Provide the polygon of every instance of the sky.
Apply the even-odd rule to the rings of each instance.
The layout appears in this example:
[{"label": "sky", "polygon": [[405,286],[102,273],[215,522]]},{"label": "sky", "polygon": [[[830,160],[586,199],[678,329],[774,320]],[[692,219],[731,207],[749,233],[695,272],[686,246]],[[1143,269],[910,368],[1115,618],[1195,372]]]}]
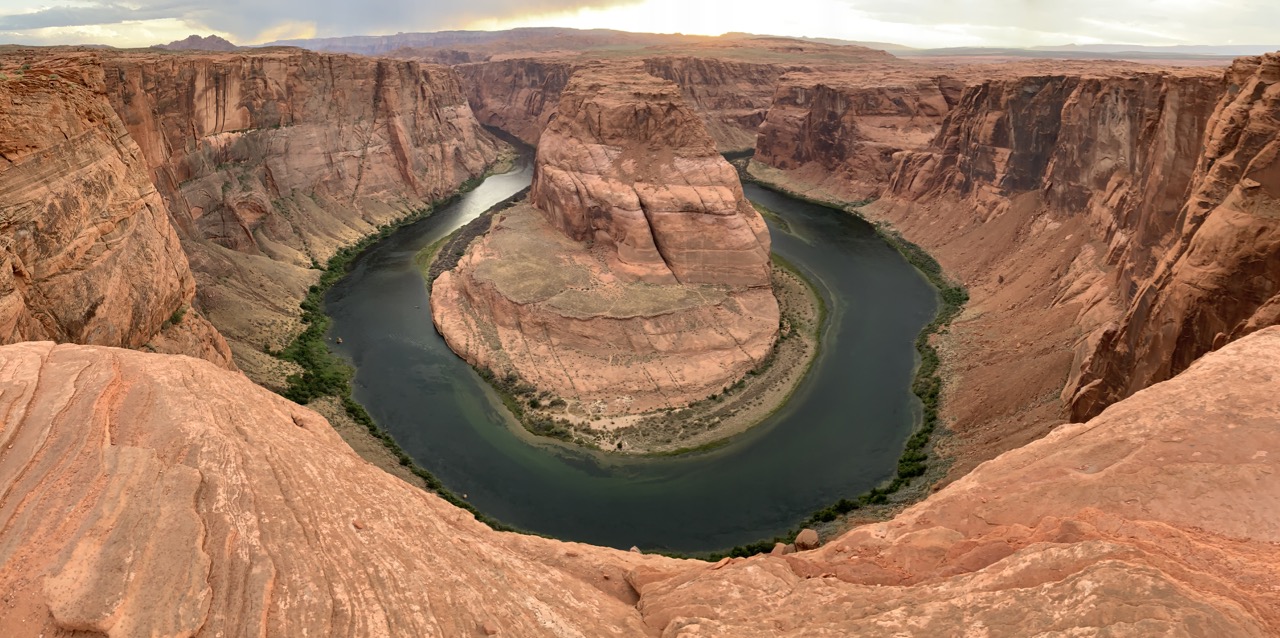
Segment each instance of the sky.
[{"label": "sky", "polygon": [[955,46],[1026,46],[1110,43],[1150,45],[1203,44],[1270,44],[1280,40],[1280,0],[767,0],[326,0],[0,0],[0,43],[46,44],[106,44],[123,47],[144,46],[180,39],[194,33],[219,35],[239,44],[256,44],[279,39],[466,29],[488,30],[532,26],[607,28],[644,32],[718,35],[729,31],[889,42],[925,48]]}]

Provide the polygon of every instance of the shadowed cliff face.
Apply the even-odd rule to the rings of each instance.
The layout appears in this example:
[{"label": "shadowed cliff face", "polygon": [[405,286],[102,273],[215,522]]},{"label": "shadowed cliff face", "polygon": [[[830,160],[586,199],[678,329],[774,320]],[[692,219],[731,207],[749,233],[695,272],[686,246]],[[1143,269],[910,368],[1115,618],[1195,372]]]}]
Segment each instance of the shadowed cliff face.
[{"label": "shadowed cliff face", "polygon": [[786,75],[763,128],[754,172],[814,196],[852,201],[879,198],[862,213],[888,222],[925,247],[970,288],[972,301],[943,344],[953,352],[955,385],[944,402],[953,421],[957,477],[993,455],[1044,435],[1048,424],[1071,413],[1070,398],[1082,384],[1075,373],[1099,341],[1085,336],[1120,319],[1181,232],[1178,221],[1202,152],[1206,126],[1224,88],[1219,71],[1169,70],[1124,64],[1065,62],[950,68],[946,77],[921,77],[898,70],[884,76]]},{"label": "shadowed cliff face", "polygon": [[1280,54],[1238,60],[1225,75],[1226,93],[1211,116],[1189,195],[1177,218],[1176,237],[1151,277],[1143,282],[1122,320],[1102,329],[1081,346],[1082,362],[1064,392],[1074,418],[1088,418],[1109,404],[1151,384],[1172,377],[1207,352],[1261,328],[1280,322],[1280,156]]},{"label": "shadowed cliff face", "polygon": [[201,299],[215,324],[230,338],[238,360],[255,377],[272,362],[261,354],[262,346],[281,347],[296,324],[297,304],[318,275],[311,266],[324,263],[340,248],[482,174],[498,156],[502,145],[484,132],[472,115],[455,76],[446,68],[412,62],[279,50],[232,54],[116,54],[106,57],[107,92],[141,150],[158,189],[169,206],[198,280]]},{"label": "shadowed cliff face", "polygon": [[163,202],[148,178],[144,159],[107,100],[99,58],[88,54],[52,56],[17,53],[0,57],[0,159],[0,260],[0,343],[49,339],[60,341],[180,352],[230,366],[230,354],[223,339],[196,311],[186,312],[195,294],[195,283]]},{"label": "shadowed cliff face", "polygon": [[939,636],[960,626],[990,628],[992,635],[1072,634],[1273,636],[1280,631],[1280,594],[1274,589],[1280,484],[1276,395],[1280,390],[1280,329],[1270,328],[1208,355],[1183,374],[1117,404],[1087,424],[1062,426],[1046,438],[998,458],[885,523],[858,528],[813,551],[699,563],[491,531],[466,513],[358,459],[321,417],[203,361],[103,348],[30,343],[0,347],[0,413],[8,415],[0,437],[0,504],[6,531],[0,580],[5,596],[0,635],[64,636],[89,630],[108,635],[308,635],[713,636]]},{"label": "shadowed cliff face", "polygon": [[890,76],[876,79],[876,75],[813,72],[788,74],[782,78],[755,145],[755,159],[777,169],[799,171],[810,182],[838,184],[848,198],[860,201],[880,194],[888,182],[899,151],[925,147],[937,136],[943,120],[958,100],[963,86],[959,81],[944,77]]},{"label": "shadowed cliff face", "polygon": [[[794,65],[723,60],[712,57],[664,56],[636,60],[647,73],[678,84],[687,104],[699,114],[720,152],[740,151],[755,147],[757,130],[770,106],[778,78],[787,71],[805,67]],[[480,122],[509,132],[530,145],[537,145],[541,134],[559,103],[560,95],[574,70],[593,63],[581,60],[532,58],[505,60],[457,66],[457,70],[463,78],[471,104]],[[629,67],[634,63],[618,63]]]},{"label": "shadowed cliff face", "polygon": [[735,170],[719,155],[699,116],[686,105],[676,85],[647,74],[637,65],[622,66],[580,68],[562,92],[558,108],[540,138],[530,203],[496,215],[487,235],[473,243],[455,269],[441,275],[432,286],[432,318],[451,348],[471,364],[505,375],[511,373],[568,401],[571,409],[609,415],[632,414],[682,406],[718,393],[764,361],[776,339],[780,313],[771,288],[770,237],[762,218],[745,198]]}]

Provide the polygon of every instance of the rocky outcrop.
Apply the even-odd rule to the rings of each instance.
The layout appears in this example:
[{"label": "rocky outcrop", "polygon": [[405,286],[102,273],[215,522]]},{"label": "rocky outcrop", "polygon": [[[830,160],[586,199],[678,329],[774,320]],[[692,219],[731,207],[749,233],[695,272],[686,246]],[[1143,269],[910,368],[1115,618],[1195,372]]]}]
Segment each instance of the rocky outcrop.
[{"label": "rocky outcrop", "polygon": [[318,54],[297,50],[271,50],[231,54],[125,53],[106,57],[107,87],[112,103],[140,148],[160,193],[167,202],[198,279],[201,301],[215,324],[231,339],[238,359],[256,379],[263,346],[281,347],[296,325],[297,304],[318,275],[313,266],[323,263],[339,248],[429,202],[442,197],[483,172],[499,156],[501,144],[483,131],[472,115],[455,75],[446,68],[405,61]]},{"label": "rocky outcrop", "polygon": [[242,635],[787,636],[938,636],[971,626],[994,636],[1063,634],[1271,636],[1280,631],[1280,593],[1274,588],[1280,487],[1276,395],[1280,390],[1280,329],[1270,327],[1205,357],[1177,378],[1136,394],[1088,423],[1060,427],[1048,437],[990,462],[888,522],[859,528],[812,551],[701,563],[491,531],[464,512],[367,464],[350,451],[321,417],[203,361],[102,348],[31,343],[0,348],[0,412],[8,415],[0,439],[2,635],[61,636],[89,630],[107,635]]},{"label": "rocky outcrop", "polygon": [[898,153],[927,147],[935,139],[947,114],[959,100],[964,84],[953,78],[910,73],[900,75],[809,72],[788,74],[781,79],[756,142],[755,160],[776,169],[800,172],[809,183],[832,184],[847,198],[859,201],[880,195],[889,181]]},{"label": "rocky outcrop", "polygon": [[215,35],[201,36],[193,34],[184,39],[171,42],[167,44],[154,44],[151,48],[160,50],[209,51],[225,52],[240,49],[236,45],[225,39]]},{"label": "rocky outcrop", "polygon": [[585,69],[576,73],[539,145],[531,200],[557,228],[576,241],[598,241],[611,248],[614,268],[651,283],[683,283],[769,286],[769,236],[763,220],[743,194],[734,169],[716,153],[715,145],[695,113],[684,104],[674,85],[637,71]]},{"label": "rocky outcrop", "polygon": [[1161,230],[1176,229],[1176,237],[1150,278],[1143,280],[1122,320],[1097,330],[1080,348],[1081,360],[1063,395],[1076,419],[1095,415],[1107,405],[1153,383],[1168,379],[1208,352],[1253,331],[1280,322],[1280,159],[1280,53],[1262,57],[1239,59],[1226,74],[1226,93],[1210,119],[1188,198],[1176,217],[1166,208]]},{"label": "rocky outcrop", "polygon": [[579,70],[564,91],[557,113],[541,137],[530,205],[497,214],[487,235],[472,246],[454,271],[442,274],[432,285],[432,318],[450,346],[473,365],[519,377],[597,414],[631,413],[680,406],[718,392],[764,361],[776,337],[780,312],[770,289],[770,239],[762,219],[744,196],[733,168],[718,154],[699,117],[683,103],[677,87],[634,68],[601,67]]},{"label": "rocky outcrop", "polygon": [[774,98],[774,91],[780,75],[798,66],[719,59],[715,57],[687,56],[666,56],[646,59],[643,63],[647,73],[676,83],[680,87],[686,102],[701,115],[720,152],[735,152],[755,148],[757,135]]},{"label": "rocky outcrop", "polygon": [[[686,101],[700,115],[721,152],[741,151],[755,147],[756,132],[769,107],[776,81],[789,67],[781,65],[723,60],[711,57],[664,56],[640,60],[645,72],[679,85]],[[511,59],[459,66],[457,70],[464,79],[471,104],[481,122],[510,133],[529,145],[538,145],[539,138],[559,103],[561,93],[576,69],[600,63],[573,58],[526,58]],[[635,62],[621,62],[620,67],[634,67]]]},{"label": "rocky outcrop", "polygon": [[574,71],[576,65],[571,61],[536,59],[512,59],[501,61],[455,66],[466,87],[469,102],[478,120],[485,125],[500,129],[531,146],[537,146],[542,130],[550,119],[560,101],[560,96]]},{"label": "rocky outcrop", "polygon": [[[794,149],[763,135],[753,172],[814,197],[848,201],[879,197],[862,213],[889,223],[937,256],[949,273],[970,287],[971,303],[942,345],[952,352],[954,386],[945,401],[954,432],[955,478],[981,461],[1047,434],[1048,425],[1068,414],[1059,397],[1071,371],[1077,346],[1091,331],[1117,321],[1176,236],[1178,213],[1191,183],[1205,128],[1223,87],[1219,73],[1211,69],[1164,69],[1116,63],[1044,63],[950,69],[943,86],[965,85],[961,92],[941,91],[947,108],[931,140],[892,131],[932,118],[859,118],[862,103],[897,105],[884,97],[908,85],[902,73],[825,82],[819,74],[787,76],[797,93],[815,96],[809,109],[789,107],[782,88],[763,130],[779,121],[777,139],[789,130],[801,132]],[[865,142],[864,128],[876,129],[885,146]]]},{"label": "rocky outcrop", "polygon": [[636,565],[670,568],[681,561],[495,532],[434,495],[411,486],[358,458],[322,417],[229,373],[197,360],[101,348],[27,343],[0,349],[0,413],[6,414],[0,438],[0,587],[5,593],[0,634],[15,637],[85,635],[126,636],[479,635],[486,624],[504,636],[633,636],[647,633],[623,576]]},{"label": "rocky outcrop", "polygon": [[[809,71],[816,66],[845,68],[860,67],[880,69],[893,62],[892,55],[855,46],[841,47],[772,38],[730,40],[696,47],[677,48],[664,55],[649,49],[639,49],[627,55],[616,53],[606,58],[590,54],[543,54],[531,57],[499,59],[456,67],[464,81],[471,104],[481,122],[503,130],[534,146],[558,104],[560,95],[575,69],[604,63],[626,68],[639,65],[649,74],[678,84],[685,100],[702,118],[720,153],[748,151],[755,148],[758,131],[770,109],[780,77],[789,72]],[[423,58],[429,54],[422,52],[412,57]]]},{"label": "rocky outcrop", "polygon": [[1088,423],[1060,426],[1043,439],[996,458],[888,522],[860,527],[812,552],[753,558],[703,570],[689,570],[641,586],[639,607],[649,625],[672,635],[917,636],[951,635],[962,626],[993,636],[1063,635],[1203,635],[1268,636],[1280,631],[1280,593],[1274,586],[1280,531],[1273,522],[1280,505],[1280,472],[1274,451],[1280,443],[1280,412],[1271,396],[1280,389],[1280,329],[1272,328],[1204,358],[1180,376],[1115,405]]},{"label": "rocky outcrop", "polygon": [[97,57],[89,54],[46,55],[19,51],[0,58],[0,201],[0,343],[41,340],[153,349],[207,358],[222,365],[231,365],[226,343],[196,311],[187,312],[196,292],[195,282],[164,203],[149,179],[142,154],[107,101],[102,68]]}]

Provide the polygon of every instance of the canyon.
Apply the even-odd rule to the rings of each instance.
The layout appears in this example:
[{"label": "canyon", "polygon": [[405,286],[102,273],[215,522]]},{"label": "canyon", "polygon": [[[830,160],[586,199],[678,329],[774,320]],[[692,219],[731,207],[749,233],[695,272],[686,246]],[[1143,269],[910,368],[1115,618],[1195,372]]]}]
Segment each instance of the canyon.
[{"label": "canyon", "polygon": [[[858,47],[737,39],[655,39],[618,54],[534,50],[504,57],[474,49],[454,69],[425,63],[439,52],[400,50],[387,59],[279,48],[230,53],[14,49],[0,52],[0,206],[5,265],[0,291],[0,431],[0,633],[7,635],[486,635],[543,636],[942,635],[962,625],[987,634],[1258,635],[1280,634],[1276,465],[1279,346],[1280,54],[1240,58],[1228,69],[1050,61],[994,65],[908,63]],[[702,397],[745,373],[770,347],[779,322],[769,285],[769,236],[721,153],[755,147],[744,173],[764,183],[862,215],[926,248],[972,295],[963,315],[931,341],[942,351],[944,436],[931,455],[952,458],[946,477],[918,504],[899,503],[892,518],[776,547],[773,553],[710,563],[594,547],[489,529],[467,512],[359,458],[323,416],[271,393],[293,368],[268,354],[299,332],[297,305],[337,250],[480,178],[509,151],[482,123],[539,147],[530,201],[492,216],[488,232],[431,288],[433,320],[458,352],[480,366],[509,366],[563,396],[621,413]],[[593,378],[599,337],[661,360],[673,382],[638,380],[633,359]],[[549,344],[579,349],[559,373],[524,338],[540,329]],[[657,299],[663,311],[625,306]]]},{"label": "canyon", "polygon": [[238,365],[255,379],[279,388],[283,381],[282,363],[263,352],[284,347],[298,330],[297,307],[336,250],[456,190],[465,182],[479,177],[504,154],[506,146],[483,130],[472,115],[456,77],[442,66],[286,49],[227,54],[201,53],[117,53],[101,56],[107,94],[133,140],[180,237],[196,278],[197,304],[228,340]]},{"label": "canyon", "polygon": [[452,349],[469,362],[500,377],[513,375],[589,414],[612,415],[678,408],[722,391],[762,363],[776,341],[780,313],[770,285],[770,237],[764,221],[743,194],[734,169],[719,155],[696,113],[684,104],[676,85],[645,74],[640,69],[586,68],[578,70],[563,90],[555,116],[541,135],[529,203],[495,214],[485,235],[473,242],[455,269],[442,273],[432,284],[432,319]]}]

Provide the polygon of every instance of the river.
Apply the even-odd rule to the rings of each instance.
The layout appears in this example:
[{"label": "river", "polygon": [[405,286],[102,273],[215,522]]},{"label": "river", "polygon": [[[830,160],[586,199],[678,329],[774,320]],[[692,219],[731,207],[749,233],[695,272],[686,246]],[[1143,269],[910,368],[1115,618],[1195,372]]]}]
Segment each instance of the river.
[{"label": "river", "polygon": [[467,364],[453,354],[433,328],[426,287],[412,259],[416,253],[531,183],[532,166],[524,159],[513,172],[492,177],[454,203],[378,242],[355,260],[348,275],[327,293],[326,309],[333,321],[330,334],[344,340],[333,348],[355,365],[354,396],[417,462],[485,514],[519,528],[564,539],[623,548],[693,552],[721,550],[781,534],[818,509],[844,497],[852,497],[893,476],[898,457],[920,414],[919,402],[909,390],[915,364],[914,339],[936,313],[937,297],[933,287],[866,223],[848,215],[747,184],[747,197],[777,212],[789,225],[788,233],[771,224],[774,250],[808,274],[827,302],[828,318],[820,355],[789,403],[762,424],[712,452],[665,458],[632,458],[587,451],[533,437],[514,423],[490,389]]}]

